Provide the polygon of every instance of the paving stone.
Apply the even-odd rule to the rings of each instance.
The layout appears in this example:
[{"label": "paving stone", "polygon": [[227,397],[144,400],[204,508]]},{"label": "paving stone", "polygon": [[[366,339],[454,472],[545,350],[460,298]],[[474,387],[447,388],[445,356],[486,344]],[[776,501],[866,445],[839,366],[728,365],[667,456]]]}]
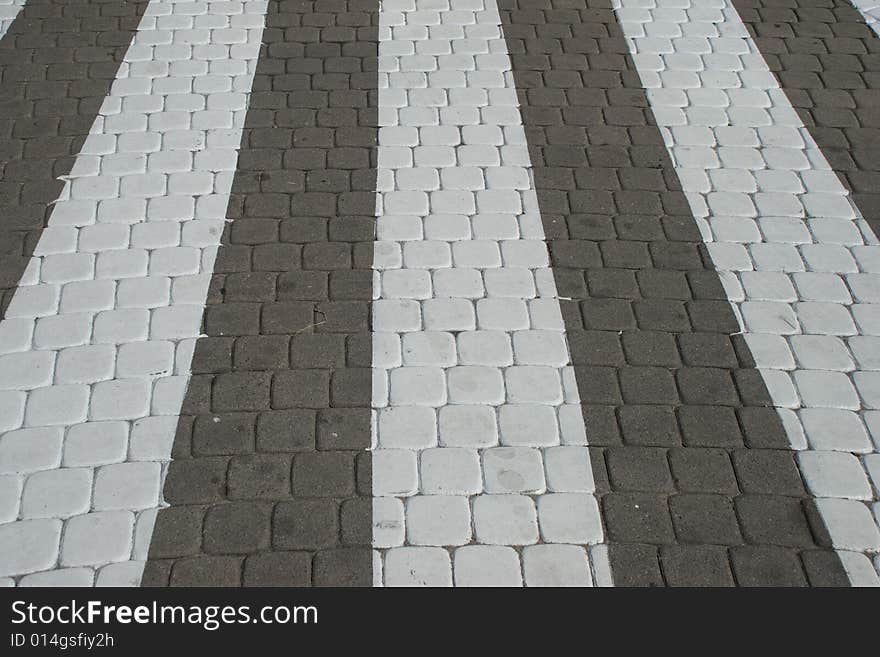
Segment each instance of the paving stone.
[{"label": "paving stone", "polygon": [[470,509],[467,497],[454,495],[437,495],[433,496],[415,496],[406,502],[406,529],[408,542],[413,545],[463,545],[471,540],[471,524]]},{"label": "paving stone", "polygon": [[246,586],[270,586],[274,587],[293,586],[307,586],[311,581],[311,563],[306,552],[273,552],[269,553],[252,555],[245,560],[242,584]]},{"label": "paving stone", "polygon": [[734,472],[729,453],[722,449],[707,448],[703,449],[671,449],[668,456],[672,475],[679,489],[686,492],[716,493],[730,495],[735,495],[738,490],[737,480]]},{"label": "paving stone", "polygon": [[606,528],[610,542],[631,543],[645,542],[656,543],[673,543],[673,528],[665,498],[655,495],[643,493],[620,493],[614,492],[604,496],[602,500]]},{"label": "paving stone", "polygon": [[385,586],[452,586],[452,569],[448,554],[445,549],[432,547],[399,547],[388,551],[385,556],[383,571]]},{"label": "paving stone", "polygon": [[625,442],[635,445],[643,445],[668,446],[680,444],[681,439],[679,426],[674,413],[672,409],[659,406],[635,405],[627,405],[619,409],[620,424]]},{"label": "paving stone", "polygon": [[394,547],[402,545],[405,539],[405,518],[403,502],[399,499],[387,497],[378,497],[373,499],[373,527],[372,532],[374,545],[379,548],[386,547]]},{"label": "paving stone", "polygon": [[247,502],[235,502],[210,507],[204,519],[204,551],[213,554],[247,554],[268,547],[270,540],[270,515],[268,506]]},{"label": "paving stone", "polygon": [[272,522],[272,541],[276,548],[300,550],[311,550],[335,546],[338,541],[338,508],[336,503],[331,500],[299,500],[279,503],[274,512]]},{"label": "paving stone", "polygon": [[483,475],[486,491],[490,493],[531,493],[542,492],[545,488],[544,471],[542,465],[541,453],[537,449],[513,447],[496,447],[487,449],[482,452]]},{"label": "paving stone", "polygon": [[504,383],[501,372],[494,368],[473,366],[469,367],[452,367],[447,372],[447,381],[449,401],[454,404],[486,404],[495,405],[504,402]]},{"label": "paving stone", "polygon": [[419,463],[421,489],[422,493],[445,495],[463,495],[476,494],[482,491],[483,485],[479,456],[476,450],[469,449],[443,448],[422,451]]},{"label": "paving stone", "polygon": [[666,579],[671,586],[711,586],[715,587],[726,586],[733,586],[734,582],[726,549],[720,546],[692,545],[677,545],[661,547],[660,558]]},{"label": "paving stone", "polygon": [[138,510],[156,506],[159,500],[161,473],[160,463],[122,463],[102,466],[96,470],[93,495],[93,508],[97,510]]},{"label": "paving stone", "polygon": [[590,586],[592,582],[586,551],[582,547],[571,545],[534,545],[523,548],[523,565],[524,577],[526,586]]},{"label": "paving stone", "polygon": [[168,585],[176,587],[203,587],[240,586],[242,561],[241,557],[213,556],[202,556],[183,559],[176,562],[173,567]]},{"label": "paving stone", "polygon": [[669,502],[671,515],[677,536],[682,543],[697,544],[713,544],[734,545],[742,542],[736,515],[730,499],[726,496],[709,494],[682,494],[670,498]]},{"label": "paving stone", "polygon": [[284,454],[259,454],[238,456],[234,457],[230,460],[227,475],[227,494],[230,499],[285,499],[289,494],[291,483],[291,456]]},{"label": "paving stone", "polygon": [[[90,509],[92,494],[92,472],[85,468],[65,468],[34,473],[25,480],[21,498],[21,518],[64,518],[85,513]],[[10,477],[3,479],[16,485],[14,492],[8,491],[13,495],[17,506],[19,495],[18,484]],[[14,520],[17,514],[13,513],[9,519]]]},{"label": "paving stone", "polygon": [[474,498],[473,505],[475,536],[478,543],[501,545],[525,545],[535,543],[538,538],[538,527],[534,503],[529,497],[518,495],[481,495]]},{"label": "paving stone", "polygon": [[19,582],[19,586],[26,587],[89,587],[93,585],[94,573],[91,568],[72,568],[68,569],[60,569],[23,576]]},{"label": "paving stone", "polygon": [[562,446],[545,449],[544,454],[544,460],[548,490],[554,492],[592,492],[596,489],[591,464],[591,460],[588,448],[576,446]]},{"label": "paving stone", "polygon": [[880,545],[880,532],[867,507],[861,502],[853,500],[821,498],[814,501],[831,537],[832,544],[835,548],[860,552],[871,551],[876,551]]},{"label": "paving stone", "polygon": [[202,527],[206,507],[187,505],[172,507],[155,517],[155,529],[150,528],[153,534],[152,539],[149,543],[149,553],[151,560],[144,569],[150,569],[149,563],[153,563],[158,559],[187,556],[194,555],[200,551],[202,543]]},{"label": "paving stone", "polygon": [[810,370],[799,370],[794,373],[794,381],[805,406],[814,407],[856,409],[860,407],[858,396],[848,377],[842,373]]},{"label": "paving stone", "polygon": [[612,569],[613,581],[616,586],[632,587],[637,586],[662,586],[664,581],[659,564],[657,547],[652,545],[625,543],[609,543],[609,563],[613,564]]},{"label": "paving stone", "polygon": [[522,586],[523,582],[519,557],[516,551],[509,547],[484,545],[471,545],[457,548],[454,553],[453,562],[454,582],[456,587],[469,586]]},{"label": "paving stone", "polygon": [[0,472],[7,474],[17,474],[50,469],[58,466],[61,460],[62,440],[62,430],[49,427],[47,428],[33,428],[7,432],[0,439]]},{"label": "paving stone", "polygon": [[61,550],[60,561],[62,566],[98,565],[125,560],[131,552],[134,518],[132,513],[124,511],[105,511],[76,516],[66,522]]},{"label": "paving stone", "polygon": [[544,541],[550,543],[595,544],[601,542],[603,535],[598,505],[594,496],[586,494],[562,493],[540,495],[538,499],[538,513],[541,535]]},{"label": "paving stone", "polygon": [[807,488],[818,497],[829,497],[868,500],[871,496],[871,489],[860,462],[854,455],[841,452],[812,450],[798,454],[798,460]]},{"label": "paving stone", "polygon": [[98,571],[94,584],[97,587],[134,587],[139,585],[142,579],[144,567],[144,562],[140,561],[125,561],[120,563],[109,564]]},{"label": "paving stone", "polygon": [[440,434],[439,439],[441,444],[448,447],[483,447],[497,444],[498,438],[495,413],[493,408],[489,406],[444,406],[439,410],[438,421]]},{"label": "paving stone", "polygon": [[821,450],[848,451],[860,453],[871,450],[870,441],[863,425],[859,421],[857,415],[849,411],[834,409],[803,409],[799,414],[802,423],[809,443],[815,449]]},{"label": "paving stone", "polygon": [[802,497],[804,493],[803,483],[794,462],[794,456],[790,451],[754,449],[733,451],[733,464],[739,486],[743,493],[772,494],[788,495],[794,497]]},{"label": "paving stone", "polygon": [[4,548],[0,552],[3,556],[0,560],[0,573],[6,576],[47,570],[57,563],[62,527],[61,521],[56,519],[39,519],[3,524],[0,528],[0,544]]},{"label": "paving stone", "polygon": [[788,548],[765,545],[767,546],[743,546],[732,548],[730,552],[733,571],[739,586],[755,587],[760,586],[806,586],[806,580],[799,560],[795,551]]},{"label": "paving stone", "polygon": [[673,490],[673,485],[665,450],[658,448],[640,448],[628,447],[618,448],[612,447],[605,451],[610,479],[614,489],[623,490],[666,492]]},{"label": "paving stone", "polygon": [[877,573],[868,557],[859,553],[844,551],[839,551],[837,553],[845,571],[845,576],[852,585],[858,587],[877,587],[880,583]]},{"label": "paving stone", "polygon": [[750,543],[765,545],[779,545],[787,547],[800,547],[813,544],[814,540],[802,505],[799,500],[775,495],[763,497],[752,495],[743,495],[734,501],[744,537]]},{"label": "paving stone", "polygon": [[377,496],[394,495],[404,496],[414,494],[418,488],[418,469],[416,456],[414,452],[407,450],[377,450],[373,456],[372,462],[373,478],[373,494]]}]

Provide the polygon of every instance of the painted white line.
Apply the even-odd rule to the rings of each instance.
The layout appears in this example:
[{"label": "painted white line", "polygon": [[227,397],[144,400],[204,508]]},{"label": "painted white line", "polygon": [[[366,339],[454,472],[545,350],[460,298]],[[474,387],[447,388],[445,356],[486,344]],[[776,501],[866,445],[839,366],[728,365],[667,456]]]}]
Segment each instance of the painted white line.
[{"label": "painted white line", "polygon": [[866,23],[880,36],[880,3],[876,0],[850,0],[851,4],[861,13],[864,18]]},{"label": "painted white line", "polygon": [[508,55],[495,0],[384,0],[380,9],[379,84],[380,126],[374,297],[374,407],[376,411],[373,458],[375,574],[378,585],[592,584],[589,550],[603,540],[583,422],[535,192],[532,187],[529,158]]},{"label": "painted white line", "polygon": [[875,455],[880,441],[880,325],[880,245],[849,199],[848,195],[785,96],[729,0],[616,0],[615,8],[649,100],[686,195],[741,324],[744,335],[785,426],[809,490],[813,495],[853,584],[878,583],[868,558],[880,551],[880,533],[870,507],[880,487]]},{"label": "painted white line", "polygon": [[1,40],[25,4],[26,0],[0,0],[0,38]]},{"label": "painted white line", "polygon": [[267,9],[267,1],[151,1],[110,90],[0,326],[0,498],[4,502],[0,527],[0,576],[21,577],[19,584],[135,585],[139,582],[160,497],[163,474],[170,454],[217,249],[219,245]]}]

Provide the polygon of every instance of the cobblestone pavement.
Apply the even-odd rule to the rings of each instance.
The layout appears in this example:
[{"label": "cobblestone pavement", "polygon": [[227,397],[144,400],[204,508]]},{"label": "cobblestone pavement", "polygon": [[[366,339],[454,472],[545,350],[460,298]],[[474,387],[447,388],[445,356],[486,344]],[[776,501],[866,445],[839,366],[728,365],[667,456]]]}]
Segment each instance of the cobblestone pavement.
[{"label": "cobblestone pavement", "polygon": [[0,0],[0,579],[9,586],[720,585],[880,585],[880,140],[880,8],[869,0],[57,0]]}]

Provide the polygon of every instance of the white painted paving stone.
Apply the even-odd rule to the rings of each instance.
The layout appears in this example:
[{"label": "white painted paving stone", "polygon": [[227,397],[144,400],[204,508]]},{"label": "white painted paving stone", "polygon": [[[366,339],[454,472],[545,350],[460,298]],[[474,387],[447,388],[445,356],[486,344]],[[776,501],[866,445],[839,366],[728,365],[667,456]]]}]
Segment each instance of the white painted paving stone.
[{"label": "white painted paving stone", "polygon": [[[374,540],[383,585],[469,585],[543,583],[591,584],[589,548],[603,541],[581,411],[575,391],[564,392],[570,361],[535,193],[531,186],[528,154],[509,60],[495,0],[384,0],[380,7],[378,177],[373,320],[373,365],[389,396],[373,395],[377,418],[373,448]],[[518,547],[551,540],[561,543],[535,552],[528,567],[519,555]],[[562,554],[559,568],[549,571],[545,560]]]},{"label": "white painted paving stone", "polygon": [[[810,490],[820,497],[818,504],[835,546],[871,557],[876,553],[877,518],[872,518],[868,505],[878,498],[868,486],[865,469],[880,446],[880,423],[871,420],[871,411],[878,402],[878,358],[871,348],[880,328],[880,307],[875,282],[880,245],[781,90],[730,0],[614,0],[615,8],[639,74],[689,203],[742,326],[746,339],[785,426],[793,449],[805,450],[798,459]],[[869,0],[852,0],[876,30],[877,4]],[[854,583],[865,580],[855,567],[846,569]]]},{"label": "white painted paving stone", "polygon": [[518,553],[512,548],[508,547],[484,545],[470,545],[456,549],[453,561],[454,580],[455,586],[462,587],[475,586],[486,587],[513,587],[522,586],[522,571]]},{"label": "white painted paving stone", "polygon": [[[151,0],[109,93],[74,165],[0,327],[0,479],[3,494],[15,490],[13,501],[4,498],[0,516],[0,575],[21,578],[20,583],[136,585],[146,556],[163,478],[188,377],[194,341],[198,337],[205,298],[223,225],[267,8],[267,1]],[[15,3],[0,1],[0,26],[4,26]]]}]

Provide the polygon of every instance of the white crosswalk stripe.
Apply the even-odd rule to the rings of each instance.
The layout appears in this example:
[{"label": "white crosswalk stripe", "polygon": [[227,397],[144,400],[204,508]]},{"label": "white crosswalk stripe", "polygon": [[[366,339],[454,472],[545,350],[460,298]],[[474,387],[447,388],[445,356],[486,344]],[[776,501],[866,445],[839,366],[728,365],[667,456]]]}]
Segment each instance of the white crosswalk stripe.
[{"label": "white crosswalk stripe", "polygon": [[215,257],[220,240],[267,9],[266,0],[244,2],[153,0],[148,6],[117,77],[45,228],[0,328],[0,487],[5,507],[0,527],[0,576],[21,577],[20,584],[130,585],[138,583],[161,495],[163,466],[168,462]]},{"label": "white crosswalk stripe", "polygon": [[[384,0],[380,13],[380,118],[374,330],[376,441],[373,452],[375,575],[384,585],[589,584],[594,580],[587,549],[603,540],[584,427],[541,221],[529,173],[530,164],[508,57],[495,0]],[[593,549],[593,564],[600,582],[608,581],[601,564],[601,550]]]}]

